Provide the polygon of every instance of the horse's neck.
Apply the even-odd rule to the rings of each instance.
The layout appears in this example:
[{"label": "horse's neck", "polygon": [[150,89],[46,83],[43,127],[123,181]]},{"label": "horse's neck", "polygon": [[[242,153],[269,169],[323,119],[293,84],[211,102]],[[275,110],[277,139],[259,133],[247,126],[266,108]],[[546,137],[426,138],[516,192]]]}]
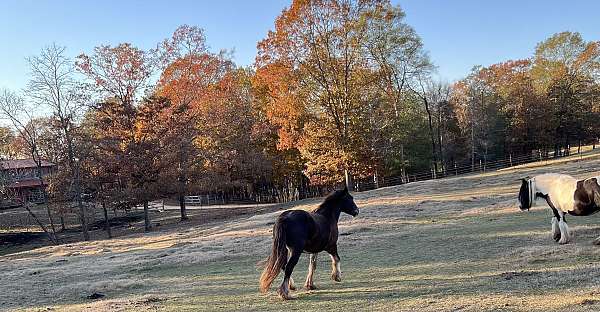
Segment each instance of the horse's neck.
[{"label": "horse's neck", "polygon": [[337,208],[333,206],[329,205],[323,206],[322,204],[314,213],[319,214],[323,216],[327,219],[336,223],[339,219],[341,213],[340,209]]}]

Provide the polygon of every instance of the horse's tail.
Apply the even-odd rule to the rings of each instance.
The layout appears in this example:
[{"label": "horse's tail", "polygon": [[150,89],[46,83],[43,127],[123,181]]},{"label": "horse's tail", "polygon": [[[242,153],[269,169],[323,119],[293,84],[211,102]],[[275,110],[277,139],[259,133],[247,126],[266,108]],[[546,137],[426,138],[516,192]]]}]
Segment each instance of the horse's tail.
[{"label": "horse's tail", "polygon": [[285,230],[283,227],[283,220],[279,217],[273,228],[273,242],[271,254],[269,256],[266,261],[265,267],[260,278],[260,291],[264,293],[268,290],[274,280],[283,269],[287,263],[288,252],[286,245],[286,237]]}]

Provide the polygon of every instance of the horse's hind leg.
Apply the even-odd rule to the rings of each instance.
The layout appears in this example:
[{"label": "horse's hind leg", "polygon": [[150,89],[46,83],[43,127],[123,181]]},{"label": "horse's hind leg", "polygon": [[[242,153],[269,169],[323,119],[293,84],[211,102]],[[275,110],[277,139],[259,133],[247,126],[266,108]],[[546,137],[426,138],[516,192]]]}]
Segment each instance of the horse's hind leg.
[{"label": "horse's hind leg", "polygon": [[317,257],[318,253],[312,253],[314,254],[310,254],[309,261],[309,265],[307,278],[305,284],[305,288],[308,290],[312,290],[316,289],[313,282],[313,276],[316,269],[316,267]]},{"label": "horse's hind leg", "polygon": [[298,261],[301,254],[302,250],[301,248],[293,248],[295,249],[290,249],[291,255],[286,264],[285,269],[285,274],[284,279],[281,285],[278,290],[279,296],[283,299],[293,299],[289,294],[289,288],[291,275],[294,268]]},{"label": "horse's hind leg", "polygon": [[[291,290],[296,290],[295,284],[293,278],[290,275],[288,286],[290,291]],[[291,251],[289,252],[288,253],[288,259],[290,259],[292,254],[291,255]],[[283,271],[285,275],[285,266],[282,271]]]}]

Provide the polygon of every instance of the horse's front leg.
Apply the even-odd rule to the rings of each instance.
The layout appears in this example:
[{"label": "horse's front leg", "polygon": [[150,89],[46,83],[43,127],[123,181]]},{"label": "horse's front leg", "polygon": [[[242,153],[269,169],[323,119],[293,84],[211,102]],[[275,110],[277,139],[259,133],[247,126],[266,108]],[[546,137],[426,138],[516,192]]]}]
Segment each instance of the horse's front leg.
[{"label": "horse's front leg", "polygon": [[566,244],[570,242],[571,238],[570,231],[565,219],[565,213],[561,211],[559,211],[560,219],[559,217],[558,226],[560,231],[560,235],[559,244]]},{"label": "horse's front leg", "polygon": [[309,265],[307,277],[304,287],[308,290],[312,290],[316,289],[313,282],[313,276],[316,269],[317,257],[318,253],[311,253],[309,259]]},{"label": "horse's front leg", "polygon": [[337,245],[335,245],[332,249],[328,251],[330,254],[332,261],[332,272],[331,276],[332,280],[336,281],[337,282],[341,282],[340,258],[337,251]]},{"label": "horse's front leg", "polygon": [[553,217],[551,221],[552,227],[552,237],[557,243],[561,238],[561,232],[558,224],[559,224],[558,218],[557,217]]},{"label": "horse's front leg", "polygon": [[287,300],[292,298],[289,293],[290,287],[290,281],[292,272],[300,257],[302,252],[302,248],[294,248],[289,250],[291,255],[286,264],[284,272],[285,272],[283,281],[278,290],[278,295],[283,299]]},{"label": "horse's front leg", "polygon": [[289,282],[288,286],[289,284],[289,289],[292,290],[296,290],[296,288],[293,278],[290,276]]},{"label": "horse's front leg", "polygon": [[560,244],[567,244],[570,240],[571,237],[567,223],[566,224],[565,214],[562,210],[558,210],[553,204],[549,197],[546,197],[546,200],[553,212],[554,216],[552,219],[552,231],[553,239]]}]

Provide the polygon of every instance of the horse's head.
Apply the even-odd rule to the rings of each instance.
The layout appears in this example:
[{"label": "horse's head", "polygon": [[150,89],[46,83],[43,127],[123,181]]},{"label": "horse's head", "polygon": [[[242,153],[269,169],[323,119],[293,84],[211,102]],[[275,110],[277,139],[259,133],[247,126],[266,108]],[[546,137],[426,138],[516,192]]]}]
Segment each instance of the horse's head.
[{"label": "horse's head", "polygon": [[347,188],[346,186],[343,190],[340,190],[336,191],[341,209],[341,211],[355,217],[359,214],[359,210]]},{"label": "horse's head", "polygon": [[530,207],[531,209],[533,199],[531,197],[531,189],[530,191],[531,185],[530,180],[532,180],[528,177],[520,180],[521,181],[521,185],[518,196],[519,204],[519,208],[522,210],[529,210]]}]

